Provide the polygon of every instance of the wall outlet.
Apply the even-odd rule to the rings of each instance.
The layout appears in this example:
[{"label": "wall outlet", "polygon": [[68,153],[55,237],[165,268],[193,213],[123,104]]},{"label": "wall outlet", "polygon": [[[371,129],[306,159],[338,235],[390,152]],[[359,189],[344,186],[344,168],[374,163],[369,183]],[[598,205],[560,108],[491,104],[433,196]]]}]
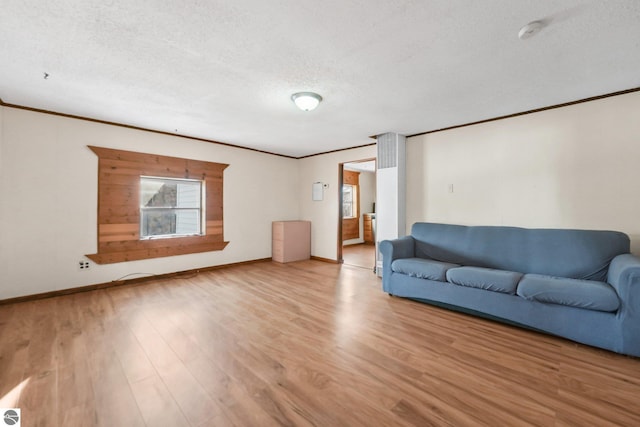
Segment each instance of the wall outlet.
[{"label": "wall outlet", "polygon": [[89,261],[81,260],[78,265],[80,270],[88,270],[90,266],[90,262]]}]

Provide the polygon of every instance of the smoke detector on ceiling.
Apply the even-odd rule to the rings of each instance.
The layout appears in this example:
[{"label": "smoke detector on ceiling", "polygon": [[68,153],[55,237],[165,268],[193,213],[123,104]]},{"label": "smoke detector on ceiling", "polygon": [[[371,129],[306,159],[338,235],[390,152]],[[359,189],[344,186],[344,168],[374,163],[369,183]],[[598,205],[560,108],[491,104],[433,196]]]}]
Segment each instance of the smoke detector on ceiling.
[{"label": "smoke detector on ceiling", "polygon": [[521,40],[524,40],[530,38],[536,34],[544,27],[544,23],[541,21],[534,21],[527,24],[520,29],[518,36]]}]

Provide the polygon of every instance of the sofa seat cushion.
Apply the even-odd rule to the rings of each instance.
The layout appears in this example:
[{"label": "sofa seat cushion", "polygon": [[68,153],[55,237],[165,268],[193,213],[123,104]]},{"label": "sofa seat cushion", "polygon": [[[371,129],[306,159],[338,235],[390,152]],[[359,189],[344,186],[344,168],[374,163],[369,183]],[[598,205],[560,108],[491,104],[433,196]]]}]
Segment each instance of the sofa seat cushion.
[{"label": "sofa seat cushion", "polygon": [[446,273],[447,280],[453,284],[509,294],[515,294],[518,283],[524,274],[516,272],[478,267],[468,267],[453,268],[449,269]]},{"label": "sofa seat cushion", "polygon": [[446,271],[452,268],[459,267],[459,265],[420,258],[404,258],[392,261],[391,268],[393,272],[405,274],[414,277],[438,281],[446,281]]},{"label": "sofa seat cushion", "polygon": [[529,300],[571,306],[585,309],[608,312],[616,311],[620,304],[618,297],[613,287],[606,283],[597,281],[561,278],[534,274],[526,274],[519,283],[517,289],[517,295]]}]

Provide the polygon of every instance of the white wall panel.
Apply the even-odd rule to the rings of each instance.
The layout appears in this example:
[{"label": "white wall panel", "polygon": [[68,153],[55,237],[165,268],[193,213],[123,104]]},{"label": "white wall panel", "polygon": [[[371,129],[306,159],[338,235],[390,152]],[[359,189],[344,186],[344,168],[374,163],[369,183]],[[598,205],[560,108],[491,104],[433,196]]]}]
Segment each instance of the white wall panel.
[{"label": "white wall panel", "polygon": [[640,254],[640,92],[627,94],[492,122],[409,138],[407,145],[407,230],[415,221],[425,221],[477,225],[498,225],[558,228],[605,229],[624,231],[631,236],[633,252]]},{"label": "white wall panel", "polygon": [[[337,259],[338,231],[339,175],[339,164],[348,162],[376,157],[376,145],[364,147],[305,158],[299,160],[299,188],[301,220],[308,220],[312,222],[312,256],[335,260]],[[311,192],[313,182],[321,182],[329,185],[324,190],[324,197],[322,201],[312,201]]]}]

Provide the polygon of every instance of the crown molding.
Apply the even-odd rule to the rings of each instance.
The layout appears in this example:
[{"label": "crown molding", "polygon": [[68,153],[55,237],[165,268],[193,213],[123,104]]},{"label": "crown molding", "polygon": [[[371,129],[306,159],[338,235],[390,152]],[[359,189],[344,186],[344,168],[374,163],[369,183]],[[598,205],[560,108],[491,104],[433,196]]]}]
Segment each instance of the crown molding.
[{"label": "crown molding", "polygon": [[77,115],[64,113],[43,109],[8,103],[0,101],[0,105],[6,107],[45,114],[103,124],[131,129],[176,137],[215,144],[240,149],[292,159],[297,159],[297,157],[271,152],[218,141],[209,139],[184,135],[148,128],[103,120]]},{"label": "crown molding", "polygon": [[525,111],[517,113],[482,120],[433,130],[407,135],[407,138],[418,136],[460,128],[495,121],[512,118],[516,117],[545,111],[569,106],[593,101],[640,91],[640,87],[634,88],[615,92],[586,98],[554,105]]},{"label": "crown molding", "polygon": [[[81,116],[24,106],[4,102],[0,97],[0,106],[53,115],[87,121],[165,135],[214,144],[257,152],[290,159],[302,159],[376,145],[376,143],[371,143],[296,157],[242,146],[208,139],[183,135],[147,128]],[[640,91],[640,87],[633,88],[562,103],[502,116],[456,125],[406,135],[407,138],[419,136],[465,127],[506,119],[579,104]],[[376,139],[377,135],[371,135],[369,138]]]}]

